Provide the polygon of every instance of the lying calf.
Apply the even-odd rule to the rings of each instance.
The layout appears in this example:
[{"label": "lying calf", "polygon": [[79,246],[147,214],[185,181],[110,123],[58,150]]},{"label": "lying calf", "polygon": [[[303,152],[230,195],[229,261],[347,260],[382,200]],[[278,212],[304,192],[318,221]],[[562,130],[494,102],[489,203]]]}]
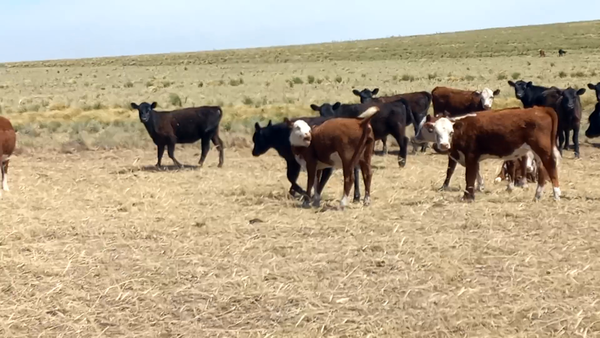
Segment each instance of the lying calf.
[{"label": "lying calf", "polygon": [[[303,206],[309,207],[311,199],[311,191],[316,182],[317,170],[328,168],[343,169],[344,181],[344,194],[341,200],[341,209],[346,206],[351,187],[355,178],[352,170],[359,164],[362,172],[365,188],[364,205],[370,205],[370,187],[372,175],[371,166],[371,160],[374,150],[374,137],[373,130],[370,124],[371,119],[379,112],[379,108],[375,106],[368,109],[356,118],[337,118],[329,119],[318,126],[310,127],[304,120],[289,121],[286,117],[285,121],[291,129],[289,140],[292,147],[292,151],[301,165],[306,168],[308,180],[306,193]],[[320,206],[320,194],[317,190],[313,202],[313,206]]]}]

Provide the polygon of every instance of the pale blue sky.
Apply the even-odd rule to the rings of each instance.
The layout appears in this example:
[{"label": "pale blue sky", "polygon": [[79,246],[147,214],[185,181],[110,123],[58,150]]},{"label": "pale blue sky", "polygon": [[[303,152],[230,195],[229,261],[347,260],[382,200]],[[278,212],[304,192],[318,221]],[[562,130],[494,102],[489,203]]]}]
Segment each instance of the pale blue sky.
[{"label": "pale blue sky", "polygon": [[0,62],[193,51],[297,44],[411,35],[485,28],[600,19],[600,0],[581,0],[573,2],[562,0],[366,0],[194,0],[4,0],[0,0]]}]

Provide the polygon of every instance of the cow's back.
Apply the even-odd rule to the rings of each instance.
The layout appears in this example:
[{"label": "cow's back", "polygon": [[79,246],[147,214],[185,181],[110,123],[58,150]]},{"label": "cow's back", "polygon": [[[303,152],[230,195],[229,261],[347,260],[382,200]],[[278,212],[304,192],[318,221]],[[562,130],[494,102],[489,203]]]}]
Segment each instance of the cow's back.
[{"label": "cow's back", "polygon": [[432,101],[435,114],[443,113],[447,113],[451,116],[456,116],[470,113],[482,110],[479,106],[479,102],[474,99],[472,91],[468,91],[445,87],[436,87],[432,92]]}]

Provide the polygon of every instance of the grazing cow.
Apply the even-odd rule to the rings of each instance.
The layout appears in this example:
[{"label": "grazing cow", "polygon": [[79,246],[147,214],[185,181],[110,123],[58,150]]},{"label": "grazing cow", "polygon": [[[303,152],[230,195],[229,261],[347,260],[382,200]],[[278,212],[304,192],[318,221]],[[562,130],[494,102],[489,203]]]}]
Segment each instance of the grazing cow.
[{"label": "grazing cow", "polygon": [[582,106],[579,96],[583,95],[586,90],[582,88],[578,90],[570,87],[563,90],[555,87],[551,87],[536,98],[534,105],[549,107],[553,108],[559,116],[558,139],[559,137],[559,148],[562,156],[562,149],[568,149],[569,145],[569,134],[572,129],[573,131],[572,141],[573,139],[575,157],[580,158],[579,145],[579,137],[580,123],[582,115]]},{"label": "grazing cow", "polygon": [[[374,149],[374,137],[373,128],[369,122],[381,109],[377,106],[372,106],[365,111],[356,118],[336,118],[327,120],[320,125],[311,128],[304,120],[297,120],[293,122],[284,119],[291,129],[290,138],[293,153],[297,156],[298,161],[303,163],[306,168],[308,177],[307,188],[303,206],[308,208],[311,198],[311,190],[316,181],[316,173],[318,169],[331,168],[343,168],[344,184],[344,193],[340,203],[342,210],[347,204],[348,197],[354,178],[353,168],[360,164],[365,187],[364,206],[370,205],[370,187],[372,175],[371,166],[371,159]],[[318,191],[314,195],[313,206],[320,206],[320,195]]]},{"label": "grazing cow", "polygon": [[[2,190],[9,191],[8,180],[8,170],[10,158],[15,148],[16,142],[16,134],[14,129],[10,121],[6,118],[0,116],[0,170],[2,181]],[[0,197],[2,197],[2,193],[0,190]]]},{"label": "grazing cow", "polygon": [[600,82],[596,84],[595,85],[591,83],[588,84],[588,88],[595,91],[596,95],[597,101],[600,102]]},{"label": "grazing cow", "polygon": [[539,53],[540,57],[545,57],[546,55],[545,56],[545,51],[541,49],[540,48]]},{"label": "grazing cow", "polygon": [[515,97],[521,101],[524,108],[529,108],[533,107],[535,100],[539,96],[545,91],[549,89],[548,87],[534,85],[531,81],[527,82],[520,80],[514,82],[509,79],[508,84],[515,89]]},{"label": "grazing cow", "polygon": [[562,49],[559,49],[558,54],[559,54],[559,58],[560,57],[564,56],[567,52]]},{"label": "grazing cow", "polygon": [[[434,123],[425,124],[427,129],[433,130],[438,146],[444,150],[450,150],[448,169],[447,175],[453,173],[457,162],[466,167],[466,191],[462,199],[469,200],[474,200],[474,185],[479,169],[479,162],[486,159],[493,158],[508,160],[514,160],[526,155],[530,150],[541,161],[553,185],[554,199],[560,200],[560,192],[557,167],[560,159],[560,154],[556,144],[558,129],[558,116],[552,107],[534,107],[525,109],[511,109],[492,111],[488,113],[469,116],[453,122],[446,118],[440,118]],[[538,173],[538,186],[536,190],[535,198],[540,200],[545,182],[541,169]],[[509,191],[513,189],[509,182]]]},{"label": "grazing cow", "polygon": [[436,87],[432,92],[432,99],[435,116],[441,114],[447,117],[453,117],[467,114],[479,111],[488,110],[492,108],[494,97],[500,94],[500,88],[493,92],[489,88],[485,88],[481,91],[476,91],[462,90],[445,87]]},{"label": "grazing cow", "polygon": [[162,168],[161,162],[165,147],[166,145],[168,154],[171,159],[179,168],[183,165],[175,159],[174,154],[175,144],[193,143],[201,139],[201,154],[198,166],[202,167],[210,147],[210,141],[212,141],[219,151],[219,162],[218,167],[222,167],[224,159],[223,147],[223,143],[219,136],[218,130],[222,115],[222,109],[218,106],[206,106],[185,108],[167,112],[154,111],[157,105],[156,101],[151,104],[143,101],[141,104],[131,103],[131,108],[139,110],[139,117],[153,141],[157,146],[157,167]]},{"label": "grazing cow", "polygon": [[[373,97],[379,93],[379,87],[372,90],[365,88],[360,91],[354,89],[352,93],[360,98],[360,102],[364,103],[373,101],[378,102],[391,102],[396,101],[402,98],[408,102],[410,110],[412,114],[413,127],[416,135],[418,126],[428,113],[432,98],[431,94],[425,91],[399,94],[390,96],[378,97]],[[383,146],[383,153],[387,155],[387,148],[386,144],[387,136],[381,139]],[[421,148],[421,153],[426,151],[427,144],[423,144]],[[413,150],[413,153],[416,153],[416,146]]]},{"label": "grazing cow", "polygon": [[370,107],[378,107],[380,111],[371,121],[371,125],[373,129],[375,140],[380,140],[384,137],[390,134],[395,138],[400,148],[398,159],[398,163],[400,167],[404,167],[406,163],[408,138],[405,135],[406,126],[410,125],[413,121],[408,102],[403,98],[392,102],[370,102],[358,104],[341,104],[337,102],[333,105],[326,103],[320,106],[313,104],[309,107],[318,112],[322,116],[356,118]]},{"label": "grazing cow", "polygon": [[[304,197],[307,192],[296,183],[301,170],[301,166],[293,153],[289,139],[290,135],[290,130],[288,124],[284,122],[273,125],[270,120],[266,127],[261,127],[258,122],[255,125],[255,131],[253,137],[254,146],[252,152],[253,157],[257,157],[265,153],[272,148],[286,161],[287,167],[287,178],[291,185],[289,192],[293,197],[298,193]],[[311,127],[319,125],[330,118],[318,116],[319,117],[301,117],[290,121],[293,122],[297,120],[303,120]],[[320,194],[324,186],[332,174],[332,168],[326,168],[322,170],[321,178],[319,184],[318,191]],[[360,190],[358,177],[358,168],[355,168],[354,173],[356,177],[354,184],[354,202],[360,201]]]}]

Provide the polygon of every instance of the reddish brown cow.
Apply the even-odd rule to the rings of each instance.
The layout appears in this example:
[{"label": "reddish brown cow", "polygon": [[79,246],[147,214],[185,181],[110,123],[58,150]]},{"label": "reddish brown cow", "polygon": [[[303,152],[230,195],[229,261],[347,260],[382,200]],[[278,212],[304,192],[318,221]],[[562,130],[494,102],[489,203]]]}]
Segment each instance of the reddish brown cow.
[{"label": "reddish brown cow", "polygon": [[[344,193],[341,203],[342,210],[347,204],[348,196],[354,180],[353,168],[358,164],[361,168],[365,187],[364,204],[370,205],[370,188],[372,173],[370,164],[374,149],[374,136],[370,121],[379,111],[379,107],[375,106],[369,108],[357,118],[335,118],[325,121],[321,125],[310,127],[304,120],[297,120],[293,123],[286,118],[285,122],[291,127],[290,140],[292,151],[301,165],[306,168],[308,181],[303,207],[309,207],[311,198],[311,190],[316,182],[317,171],[327,168],[342,168],[344,177]],[[314,206],[320,206],[320,194],[317,189],[313,202]]]},{"label": "reddish brown cow", "polygon": [[[513,161],[504,161],[501,167],[501,169],[495,180],[496,183],[503,181],[516,182],[518,186],[526,187],[528,183],[532,183],[537,181],[538,174],[538,170],[541,171],[545,181],[549,180],[548,175],[540,161],[534,158],[533,153],[529,152],[528,155]],[[524,176],[523,174],[523,168],[527,168]]]},{"label": "reddish brown cow", "polygon": [[[554,195],[555,200],[560,200],[560,191],[558,177],[558,162],[561,156],[556,144],[556,138],[558,130],[558,117],[553,108],[537,106],[529,109],[510,109],[494,111],[465,118],[452,122],[447,118],[440,118],[433,124],[428,122],[425,127],[435,133],[436,143],[441,150],[450,150],[447,178],[453,174],[457,162],[466,167],[466,191],[462,199],[474,200],[474,189],[475,181],[479,172],[479,162],[489,158],[495,158],[507,160],[515,160],[532,151],[544,166],[553,185]],[[535,198],[540,199],[545,181],[541,170],[539,170]]]},{"label": "reddish brown cow", "polygon": [[[16,134],[14,129],[10,121],[5,118],[0,116],[0,171],[2,178],[2,190],[9,191],[8,182],[7,184],[8,169],[10,156],[12,155],[15,148],[16,142]],[[0,190],[0,197],[2,196],[2,192]]]},{"label": "reddish brown cow", "polygon": [[493,92],[488,88],[484,88],[481,92],[477,91],[462,90],[445,87],[436,87],[432,92],[432,100],[434,111],[434,115],[443,115],[447,117],[453,117],[484,110],[488,110],[492,108],[494,97],[500,94],[500,88]]}]

